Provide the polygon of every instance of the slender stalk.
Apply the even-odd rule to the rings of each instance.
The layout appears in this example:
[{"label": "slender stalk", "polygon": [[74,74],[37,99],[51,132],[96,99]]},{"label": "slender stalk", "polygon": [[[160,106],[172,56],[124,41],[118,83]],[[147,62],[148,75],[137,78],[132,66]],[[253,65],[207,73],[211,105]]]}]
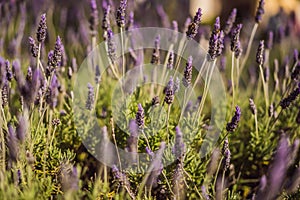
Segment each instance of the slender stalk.
[{"label": "slender stalk", "polygon": [[263,87],[264,93],[265,103],[266,109],[266,113],[268,113],[269,101],[267,93],[266,82],[264,77],[264,73],[263,70],[262,65],[259,65],[261,75]]},{"label": "slender stalk", "polygon": [[252,31],[247,47],[246,53],[241,65],[241,69],[240,71],[242,72],[247,61],[249,56],[253,41],[255,35],[258,27],[258,23],[255,23],[253,28]]},{"label": "slender stalk", "polygon": [[169,121],[171,106],[171,104],[168,104],[168,108],[167,119],[167,143],[169,143]]},{"label": "slender stalk", "polygon": [[232,63],[231,72],[231,76],[232,92],[232,98],[231,111],[233,110],[235,103],[235,85],[234,81],[235,83],[234,78],[234,52],[232,52]]},{"label": "slender stalk", "polygon": [[258,126],[257,113],[254,114],[255,119],[255,123],[256,133],[256,137],[258,140],[259,137]]},{"label": "slender stalk", "polygon": [[114,143],[116,150],[119,163],[120,172],[121,170],[122,172],[122,168],[120,154],[119,153],[117,144],[115,136],[114,126],[113,122],[114,123],[112,119],[111,122],[110,121],[112,128],[112,135]]},{"label": "slender stalk", "polygon": [[125,75],[125,62],[124,47],[124,37],[123,33],[124,31],[122,27],[120,28],[121,40],[121,46],[122,60],[122,77],[126,76]]}]

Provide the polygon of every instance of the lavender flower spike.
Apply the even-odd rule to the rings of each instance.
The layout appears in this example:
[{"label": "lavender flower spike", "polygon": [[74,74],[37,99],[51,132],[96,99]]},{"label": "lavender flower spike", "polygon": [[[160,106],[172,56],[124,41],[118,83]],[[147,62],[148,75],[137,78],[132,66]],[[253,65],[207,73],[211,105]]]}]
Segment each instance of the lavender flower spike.
[{"label": "lavender flower spike", "polygon": [[191,55],[188,59],[184,72],[184,76],[182,80],[183,84],[185,87],[189,87],[191,83],[192,79],[192,57]]},{"label": "lavender flower spike", "polygon": [[271,49],[273,47],[274,35],[272,31],[271,30],[268,34],[268,39],[266,45],[266,49]]},{"label": "lavender flower spike", "polygon": [[154,45],[155,47],[153,51],[151,60],[151,64],[157,65],[160,64],[160,49],[159,51],[160,43],[160,36],[158,35],[155,39]]},{"label": "lavender flower spike", "polygon": [[281,100],[280,105],[283,108],[281,109],[285,109],[290,106],[290,104],[296,100],[296,99],[300,94],[300,81],[298,84],[298,87],[293,91],[285,98]]},{"label": "lavender flower spike", "polygon": [[167,65],[167,69],[173,69],[174,65],[174,53],[172,50],[169,55]]},{"label": "lavender flower spike", "polygon": [[93,109],[93,107],[95,99],[94,90],[93,86],[89,83],[88,84],[88,97],[86,103],[86,109],[91,110]]},{"label": "lavender flower spike", "polygon": [[262,20],[262,15],[265,13],[264,8],[265,1],[264,0],[260,0],[259,3],[256,13],[255,20],[256,23],[260,23]]},{"label": "lavender flower spike", "polygon": [[211,35],[209,42],[209,48],[208,53],[209,57],[208,60],[213,61],[217,56],[218,46],[220,34],[220,19],[221,18],[217,17],[214,26],[214,28]]},{"label": "lavender flower spike", "polygon": [[241,110],[239,106],[236,106],[236,110],[234,115],[231,120],[231,122],[227,123],[226,130],[229,132],[234,132],[234,131],[237,127],[238,124],[240,120],[241,114]]},{"label": "lavender flower spike", "polygon": [[107,32],[108,36],[108,42],[107,40],[108,50],[108,55],[112,62],[114,62],[116,58],[116,45],[114,40],[113,33],[111,29],[110,28]]},{"label": "lavender flower spike", "polygon": [[62,65],[61,64],[62,58],[62,44],[61,39],[58,35],[56,40],[55,47],[53,54],[53,63],[55,67],[58,66]]},{"label": "lavender flower spike", "polygon": [[103,6],[103,17],[102,21],[103,37],[105,41],[107,38],[107,32],[110,28],[110,18],[109,20],[110,9],[111,9],[110,5],[106,5],[108,6]]},{"label": "lavender flower spike", "polygon": [[173,90],[174,86],[173,77],[170,77],[170,79],[167,86],[165,90],[165,100],[164,98],[165,103],[167,103],[169,105],[173,103],[174,99],[174,92]]},{"label": "lavender flower spike", "polygon": [[196,35],[198,33],[198,29],[201,21],[202,12],[201,8],[199,8],[194,17],[193,22],[190,23],[186,32],[188,39],[193,39]]},{"label": "lavender flower spike", "polygon": [[41,17],[41,21],[40,19],[39,25],[37,31],[37,38],[38,42],[40,42],[41,43],[45,41],[47,28],[46,23],[46,14],[42,14]]},{"label": "lavender flower spike", "polygon": [[144,127],[144,121],[145,123],[144,118],[144,110],[141,104],[139,102],[138,106],[138,110],[136,114],[136,123],[141,131]]},{"label": "lavender flower spike", "polygon": [[117,25],[121,28],[125,27],[125,26],[126,20],[125,22],[126,15],[125,11],[126,11],[127,4],[127,0],[121,0],[119,8],[117,9],[116,18]]},{"label": "lavender flower spike", "polygon": [[26,135],[28,127],[28,119],[25,118],[25,115],[21,115],[21,113],[18,117],[18,124],[16,128],[16,134],[18,139],[22,142],[24,142]]},{"label": "lavender flower spike", "polygon": [[242,26],[242,24],[238,24],[234,29],[232,34],[231,45],[231,51],[235,53],[235,57],[238,59],[241,55],[242,53],[242,49],[240,41],[240,34]]},{"label": "lavender flower spike", "polygon": [[183,139],[183,135],[179,127],[178,126],[175,128],[176,132],[175,143],[173,151],[175,155],[176,159],[180,160],[183,156],[185,152],[184,153],[185,149],[185,145]]},{"label": "lavender flower spike", "polygon": [[97,31],[97,27],[99,23],[98,12],[96,1],[97,0],[91,0],[90,2],[91,12],[90,19],[89,19],[91,34],[93,36],[95,36]]},{"label": "lavender flower spike", "polygon": [[17,161],[18,157],[18,147],[16,135],[14,127],[13,127],[10,122],[8,125],[7,143],[7,144],[9,152],[10,159],[15,162]]},{"label": "lavender flower spike", "polygon": [[31,37],[29,37],[30,50],[33,57],[37,57],[38,55],[38,47],[35,42],[35,40]]},{"label": "lavender flower spike", "polygon": [[226,23],[226,27],[225,25],[224,31],[225,35],[228,35],[230,33],[234,23],[235,23],[237,13],[237,9],[235,7],[230,14],[230,15],[227,20]]},{"label": "lavender flower spike", "polygon": [[260,65],[262,66],[264,63],[264,40],[261,40],[259,44],[256,56],[256,62]]}]

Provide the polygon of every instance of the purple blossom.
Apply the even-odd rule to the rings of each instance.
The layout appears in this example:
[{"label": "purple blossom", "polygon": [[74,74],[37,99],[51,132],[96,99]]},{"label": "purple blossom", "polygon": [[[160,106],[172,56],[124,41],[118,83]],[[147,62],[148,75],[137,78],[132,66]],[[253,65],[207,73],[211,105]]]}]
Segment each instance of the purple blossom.
[{"label": "purple blossom", "polygon": [[103,36],[104,40],[107,40],[107,32],[110,28],[111,30],[110,24],[110,20],[109,18],[111,6],[109,5],[105,6],[103,6],[103,17],[102,22]]},{"label": "purple blossom", "polygon": [[13,78],[13,74],[12,70],[10,66],[10,62],[7,60],[5,61],[6,71],[6,78],[10,83]]},{"label": "purple blossom", "polygon": [[256,105],[255,104],[253,100],[253,99],[250,98],[249,101],[249,106],[251,111],[253,115],[257,113]]},{"label": "purple blossom", "polygon": [[46,23],[46,14],[42,14],[41,17],[37,31],[37,38],[38,42],[42,43],[43,42],[45,41],[47,28]]},{"label": "purple blossom", "polygon": [[241,114],[241,110],[239,106],[236,106],[236,110],[234,115],[231,120],[231,122],[227,123],[226,130],[229,132],[234,132],[234,131],[237,127],[238,124],[240,120]]},{"label": "purple blossom", "polygon": [[220,19],[221,18],[217,17],[214,26],[214,28],[211,34],[209,41],[208,59],[211,61],[215,60],[215,58],[219,55],[217,55],[219,50],[220,40],[219,42],[220,32]]},{"label": "purple blossom", "polygon": [[238,24],[234,29],[232,34],[231,45],[231,51],[235,53],[235,57],[238,59],[241,55],[242,53],[242,49],[240,41],[240,34],[242,26],[242,24]]},{"label": "purple blossom", "polygon": [[262,20],[262,15],[265,13],[264,8],[265,1],[264,0],[260,0],[259,3],[256,13],[255,20],[256,23],[260,23]]},{"label": "purple blossom", "polygon": [[53,61],[54,67],[59,66],[61,65],[62,57],[62,44],[61,39],[58,35],[56,40],[55,47],[55,48],[53,52]]},{"label": "purple blossom", "polygon": [[95,99],[94,88],[89,82],[87,86],[88,88],[88,94],[86,102],[86,109],[91,110],[92,110],[94,105]]},{"label": "purple blossom", "polygon": [[117,24],[120,28],[125,27],[126,19],[126,14],[127,0],[121,0],[119,8],[117,10],[116,16],[116,20]]},{"label": "purple blossom", "polygon": [[5,80],[3,85],[1,89],[2,106],[3,107],[7,106],[8,105],[9,91],[8,81],[6,80]]},{"label": "purple blossom", "polygon": [[200,25],[201,20],[202,12],[201,8],[198,8],[198,9],[195,16],[194,17],[192,22],[190,23],[186,32],[186,34],[188,38],[189,39],[193,39],[196,35],[198,33],[198,29]]},{"label": "purple blossom", "polygon": [[116,45],[114,40],[114,36],[112,30],[110,29],[107,31],[108,35],[107,43],[108,47],[108,55],[112,62],[114,62],[116,59]]},{"label": "purple blossom", "polygon": [[167,69],[173,69],[174,65],[174,53],[172,50],[169,55],[167,65]]},{"label": "purple blossom", "polygon": [[138,125],[139,129],[143,130],[144,128],[145,121],[144,118],[144,110],[141,104],[139,102],[138,106],[138,110],[136,114],[136,124]]},{"label": "purple blossom", "polygon": [[153,53],[152,52],[151,64],[158,65],[160,64],[160,49],[159,51],[160,45],[160,36],[158,35],[155,39]]},{"label": "purple blossom", "polygon": [[182,82],[185,87],[189,87],[191,83],[192,79],[192,63],[193,59],[192,56],[189,56],[188,60],[186,64],[186,66],[184,72],[184,76],[182,80]]},{"label": "purple blossom", "polygon": [[38,56],[38,52],[39,50],[37,44],[36,44],[34,39],[31,37],[29,37],[30,50],[33,57],[37,57]]},{"label": "purple blossom", "polygon": [[176,80],[174,84],[173,90],[174,94],[178,92],[180,89],[180,80],[177,76],[176,79]]},{"label": "purple blossom", "polygon": [[224,28],[224,32],[226,36],[227,35],[231,32],[233,25],[235,22],[237,13],[237,9],[235,7],[231,12],[226,22],[226,24]]},{"label": "purple blossom", "polygon": [[18,147],[19,149],[16,136],[15,129],[10,122],[8,125],[7,143],[7,144],[9,152],[9,158],[14,162],[16,162],[18,158]]},{"label": "purple blossom", "polygon": [[91,33],[92,36],[95,36],[97,32],[97,27],[99,23],[98,12],[96,1],[97,0],[90,0],[90,4],[91,12],[89,21]]},{"label": "purple blossom", "polygon": [[57,101],[58,93],[59,93],[58,90],[59,82],[58,84],[57,76],[54,74],[51,81],[50,86],[49,86],[47,91],[46,94],[46,101],[50,106],[51,109],[55,108],[57,105],[57,103],[58,99]]},{"label": "purple blossom", "polygon": [[159,105],[160,101],[159,102],[159,98],[160,97],[156,96],[152,98],[151,105],[153,106],[155,106]]},{"label": "purple blossom", "polygon": [[169,105],[173,103],[174,99],[174,92],[173,90],[174,86],[173,77],[170,77],[170,79],[165,89],[165,100],[164,98],[165,103],[169,104]]},{"label": "purple blossom", "polygon": [[181,160],[185,152],[185,145],[183,139],[183,135],[178,125],[175,129],[176,131],[175,139],[175,143],[173,149],[173,153],[174,153],[177,160]]},{"label": "purple blossom", "polygon": [[28,129],[29,126],[28,121],[25,117],[24,115],[20,114],[18,116],[18,123],[16,129],[16,135],[18,139],[22,142],[26,141],[25,140],[25,139]]},{"label": "purple blossom", "polygon": [[264,52],[265,54],[264,49],[264,40],[261,40],[258,47],[256,57],[256,62],[260,65],[262,66],[264,63],[265,56]]},{"label": "purple blossom", "polygon": [[285,109],[289,107],[292,102],[294,102],[299,95],[300,93],[300,83],[299,81],[297,88],[290,93],[287,97],[281,100],[280,105],[283,108],[281,109]]}]

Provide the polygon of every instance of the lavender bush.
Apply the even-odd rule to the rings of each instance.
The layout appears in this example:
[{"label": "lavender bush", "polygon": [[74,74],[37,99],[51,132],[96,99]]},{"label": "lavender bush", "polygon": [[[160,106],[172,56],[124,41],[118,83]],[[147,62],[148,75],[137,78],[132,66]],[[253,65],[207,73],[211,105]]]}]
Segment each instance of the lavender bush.
[{"label": "lavender bush", "polygon": [[[202,17],[207,14],[200,8],[185,20],[175,18],[170,22],[172,16],[168,16],[167,9],[158,3],[155,10],[161,22],[152,22],[174,31],[168,40],[169,50],[161,49],[165,42],[160,35],[155,35],[153,41],[154,49],[138,48],[139,35],[135,33],[148,18],[136,18],[134,1],[90,0],[69,8],[55,2],[37,1],[39,5],[14,1],[0,2],[0,96],[0,199],[239,199],[300,199],[300,158],[299,153],[300,125],[300,61],[298,52],[300,45],[300,24],[297,20],[298,13],[292,11],[288,13],[282,9],[274,16],[266,16],[265,1],[259,0],[255,15],[247,21],[239,19],[244,14],[234,7],[226,19],[216,17],[211,24],[202,24]],[[213,100],[209,93],[209,89],[214,80],[212,76],[216,69],[220,69],[223,84],[227,86],[226,95],[228,101],[222,100],[222,109],[227,111],[225,115],[210,108]],[[184,59],[179,56],[189,53],[188,42],[195,40],[205,48],[205,56],[193,52]],[[91,54],[92,73],[81,75],[82,65]],[[216,145],[207,134],[216,135],[213,127],[222,124]],[[97,59],[104,59],[110,64],[104,71],[103,66],[97,65]],[[106,48],[98,54],[93,53],[101,41]],[[142,66],[159,66],[149,74]],[[78,79],[86,79],[86,85],[76,85]],[[144,84],[131,89],[135,81],[139,81]],[[201,69],[195,67],[198,62],[204,63]],[[248,24],[253,25],[250,37]],[[137,9],[147,9],[147,3]],[[200,153],[203,148],[207,150],[204,156]],[[115,99],[122,103],[113,105]],[[183,33],[184,37],[179,36],[178,30]],[[182,55],[175,53],[177,47]],[[224,116],[225,121],[217,121]],[[120,35],[119,41],[114,35]],[[117,109],[119,115],[113,115]],[[215,120],[210,116],[215,113]],[[200,77],[202,71],[206,76]],[[263,21],[269,22],[267,27]]]}]

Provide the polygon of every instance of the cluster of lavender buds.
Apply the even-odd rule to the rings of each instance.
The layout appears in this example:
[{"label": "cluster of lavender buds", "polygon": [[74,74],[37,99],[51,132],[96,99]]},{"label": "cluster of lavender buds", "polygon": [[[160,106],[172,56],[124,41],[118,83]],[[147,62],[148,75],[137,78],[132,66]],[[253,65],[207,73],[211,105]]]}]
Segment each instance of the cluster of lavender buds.
[{"label": "cluster of lavender buds", "polygon": [[99,23],[98,12],[96,1],[97,0],[91,0],[90,2],[91,12],[90,19],[89,19],[91,34],[93,36],[95,36],[97,32],[97,27]]},{"label": "cluster of lavender buds", "polygon": [[18,150],[19,152],[18,148],[17,139],[15,129],[12,125],[13,124],[9,123],[8,126],[7,142],[7,146],[9,151],[9,154],[11,161],[16,162],[18,158]]},{"label": "cluster of lavender buds", "polygon": [[174,53],[172,50],[169,55],[167,65],[167,69],[169,69],[169,70],[173,69],[174,65]]},{"label": "cluster of lavender buds", "polygon": [[185,151],[185,145],[183,139],[183,135],[179,127],[178,126],[174,129],[176,130],[175,143],[173,148],[173,152],[177,160],[181,160],[184,155]]},{"label": "cluster of lavender buds", "polygon": [[107,32],[110,28],[111,30],[110,25],[110,20],[109,18],[111,6],[110,5],[106,5],[103,3],[104,4],[103,7],[103,17],[102,22],[103,36],[104,40],[107,40]]},{"label": "cluster of lavender buds", "polygon": [[264,0],[260,0],[259,3],[256,13],[255,20],[256,23],[260,23],[262,20],[262,15],[265,13],[264,8],[265,1]]},{"label": "cluster of lavender buds", "polygon": [[94,105],[95,99],[94,89],[92,85],[91,85],[89,82],[87,86],[88,88],[88,96],[86,102],[86,109],[91,110],[92,110]]},{"label": "cluster of lavender buds", "polygon": [[130,187],[130,183],[126,175],[120,171],[117,167],[117,166],[114,165],[112,168],[112,173],[114,177],[119,183],[122,187],[123,186],[132,198],[135,199],[134,194],[131,190]]},{"label": "cluster of lavender buds", "polygon": [[8,60],[5,61],[6,73],[6,77],[7,81],[11,82],[13,78],[13,75],[12,70],[10,66],[10,64]]},{"label": "cluster of lavender buds", "polygon": [[125,27],[126,14],[127,0],[121,0],[119,8],[117,9],[116,18],[117,25],[121,28]]},{"label": "cluster of lavender buds", "polygon": [[129,125],[129,129],[130,135],[128,139],[127,140],[127,150],[130,152],[137,152],[137,145],[139,133],[139,128],[136,122],[136,120],[130,120]]},{"label": "cluster of lavender buds", "polygon": [[264,40],[261,40],[258,47],[256,57],[256,62],[261,66],[263,66],[265,57],[264,46]]},{"label": "cluster of lavender buds", "polygon": [[108,51],[108,55],[112,62],[114,62],[115,61],[117,56],[116,55],[116,45],[114,39],[113,31],[110,28],[107,32],[107,39]]},{"label": "cluster of lavender buds", "polygon": [[139,102],[138,106],[138,110],[136,114],[136,123],[141,130],[144,129],[144,122],[145,124],[144,115],[144,110],[141,104]]},{"label": "cluster of lavender buds", "polygon": [[159,102],[159,98],[160,97],[156,96],[152,98],[151,105],[153,106],[155,106],[159,105],[160,101]]},{"label": "cluster of lavender buds", "polygon": [[238,124],[240,120],[241,114],[241,110],[239,106],[236,106],[236,110],[234,115],[231,120],[231,122],[227,123],[226,130],[229,132],[234,132],[234,131],[237,127]]},{"label": "cluster of lavender buds", "polygon": [[214,26],[214,28],[211,34],[209,41],[209,46],[208,55],[207,59],[210,61],[214,61],[217,57],[221,55],[224,47],[224,32],[221,30],[220,25],[220,19],[221,18],[217,17]]},{"label": "cluster of lavender buds", "polygon": [[18,117],[18,123],[16,129],[16,135],[20,142],[24,142],[25,140],[26,134],[28,130],[29,124],[28,125],[28,120],[26,119],[24,115],[19,114]]},{"label": "cluster of lavender buds", "polygon": [[285,109],[289,107],[292,102],[294,102],[299,95],[300,93],[300,83],[299,81],[297,88],[293,91],[285,98],[281,100],[280,105],[283,108],[281,109]]},{"label": "cluster of lavender buds", "polygon": [[253,100],[253,99],[250,98],[249,101],[249,106],[251,111],[253,115],[257,113],[256,105],[255,104]]},{"label": "cluster of lavender buds", "polygon": [[176,79],[176,80],[174,84],[173,91],[175,95],[180,89],[180,80],[177,76]]},{"label": "cluster of lavender buds", "polygon": [[198,29],[200,25],[201,21],[202,12],[201,8],[198,8],[198,11],[197,11],[195,16],[194,17],[192,22],[188,25],[188,30],[187,28],[186,34],[188,38],[189,39],[193,39],[196,35],[198,33]]},{"label": "cluster of lavender buds", "polygon": [[1,89],[2,106],[3,107],[4,107],[8,105],[8,99],[9,91],[8,82],[9,81],[5,80]]},{"label": "cluster of lavender buds", "polygon": [[157,36],[155,40],[154,45],[155,46],[153,50],[151,61],[151,64],[158,65],[160,64],[160,49],[159,51],[160,45],[160,36]]},{"label": "cluster of lavender buds", "polygon": [[129,14],[129,18],[128,23],[126,29],[128,31],[132,30],[134,27],[134,12],[131,11]]},{"label": "cluster of lavender buds", "polygon": [[58,35],[57,37],[54,50],[53,53],[52,61],[53,65],[53,66],[57,67],[55,66],[59,66],[61,65],[62,57],[62,44],[61,39]]},{"label": "cluster of lavender buds", "polygon": [[37,31],[37,38],[38,42],[42,43],[43,42],[45,41],[46,37],[47,26],[46,25],[46,14],[42,14],[41,17],[41,21],[40,19],[39,25]]},{"label": "cluster of lavender buds", "polygon": [[185,87],[189,87],[191,83],[192,79],[192,60],[193,60],[191,56],[188,59],[184,72],[184,78],[183,76],[182,82]]},{"label": "cluster of lavender buds", "polygon": [[169,105],[173,103],[174,99],[174,93],[173,88],[174,90],[174,84],[173,77],[170,77],[170,79],[165,89],[165,100],[164,98],[165,103],[167,103]]},{"label": "cluster of lavender buds", "polygon": [[224,169],[225,171],[229,169],[231,156],[231,153],[229,149],[229,144],[228,139],[227,137],[224,141],[223,148],[223,154],[224,158],[223,163]]},{"label": "cluster of lavender buds", "polygon": [[58,80],[56,75],[54,74],[51,81],[50,86],[49,86],[47,91],[46,94],[46,101],[50,106],[51,109],[54,109],[57,105],[57,101],[59,100],[57,100],[59,92],[58,90],[59,84]]},{"label": "cluster of lavender buds", "polygon": [[235,7],[231,12],[229,17],[228,18],[226,22],[226,24],[224,28],[224,34],[226,35],[230,34],[231,31],[234,23],[235,23],[237,13],[237,9]]},{"label": "cluster of lavender buds", "polygon": [[37,57],[38,55],[38,48],[37,44],[36,44],[34,39],[31,37],[29,37],[30,50],[33,57]]},{"label": "cluster of lavender buds", "polygon": [[241,56],[242,52],[242,49],[240,41],[240,34],[242,26],[242,24],[238,24],[234,29],[232,34],[231,45],[231,51],[234,52],[235,56],[236,59],[237,57],[237,59]]}]

